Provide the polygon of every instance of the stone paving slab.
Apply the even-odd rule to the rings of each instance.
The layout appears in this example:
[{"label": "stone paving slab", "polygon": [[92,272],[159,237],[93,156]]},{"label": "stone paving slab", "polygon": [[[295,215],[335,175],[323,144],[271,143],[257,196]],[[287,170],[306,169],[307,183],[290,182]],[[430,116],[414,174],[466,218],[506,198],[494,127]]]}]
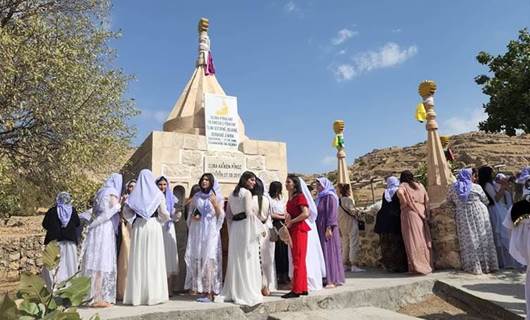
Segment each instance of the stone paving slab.
[{"label": "stone paving slab", "polygon": [[524,288],[525,280],[525,274],[517,271],[503,271],[495,274],[475,276],[472,278],[453,278],[441,279],[435,286],[435,292],[439,293],[442,297],[452,298],[465,305],[465,307],[486,314],[492,318],[496,319],[511,320],[525,319],[526,309]]},{"label": "stone paving slab", "polygon": [[420,318],[409,316],[385,309],[373,307],[360,307],[358,308],[349,308],[337,310],[323,310],[300,312],[290,312],[278,313],[269,315],[269,320],[409,320],[420,319]]},{"label": "stone paving slab", "polygon": [[152,306],[133,306],[118,305],[104,309],[83,308],[79,311],[83,319],[87,319],[98,312],[102,319],[131,319],[152,320],[166,319],[177,320],[182,319],[205,320],[213,319],[218,320],[228,319],[233,320],[247,319],[254,320],[267,320],[269,315],[285,312],[293,313],[300,312],[330,310],[336,310],[348,308],[370,307],[383,308],[389,310],[396,310],[407,304],[420,302],[426,296],[433,293],[436,284],[443,283],[448,290],[454,285],[472,285],[495,280],[495,277],[482,277],[463,273],[449,272],[438,272],[425,276],[416,276],[405,274],[394,274],[376,270],[372,270],[362,273],[348,273],[345,285],[332,289],[326,289],[313,293],[306,297],[286,300],[279,298],[285,291],[274,292],[272,296],[264,298],[264,303],[252,308],[244,306],[243,307],[229,303],[197,303],[193,297],[186,295],[181,295],[173,298],[168,303]]}]

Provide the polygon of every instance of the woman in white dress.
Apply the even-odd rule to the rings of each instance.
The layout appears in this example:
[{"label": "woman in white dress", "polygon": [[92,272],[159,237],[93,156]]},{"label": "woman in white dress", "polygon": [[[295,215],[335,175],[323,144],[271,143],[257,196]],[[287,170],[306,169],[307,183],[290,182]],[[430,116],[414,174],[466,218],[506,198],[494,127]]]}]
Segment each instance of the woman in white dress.
[{"label": "woman in white dress", "polygon": [[514,204],[505,218],[503,225],[512,232],[510,232],[509,252],[512,257],[519,263],[527,266],[526,271],[525,293],[526,303],[526,310],[527,320],[530,315],[530,269],[528,266],[530,263],[530,186],[522,180],[524,179],[528,180],[528,177],[526,177],[519,180],[524,184],[522,192],[522,199]]},{"label": "woman in white dress", "polygon": [[[308,236],[306,260],[308,287],[309,291],[317,291],[323,289],[323,280],[326,276],[326,270],[324,257],[316,224],[316,220],[318,213],[316,205],[313,199],[312,194],[307,185],[300,177],[297,177],[300,181],[301,188],[308,203],[309,213],[310,213],[309,218],[305,219],[306,224],[310,227],[311,231],[308,231]],[[292,279],[292,266],[291,255],[290,258],[290,266],[289,273]]]},{"label": "woman in white dress", "polygon": [[88,233],[86,238],[83,262],[81,273],[85,276],[91,278],[91,291],[90,296],[92,300],[91,306],[96,307],[107,307],[116,302],[116,273],[117,261],[115,229],[113,223],[113,219],[115,215],[119,214],[121,208],[120,201],[120,193],[122,186],[122,175],[114,173],[107,180],[102,188],[96,193],[93,210],[94,217],[88,227]]},{"label": "woman in white dress", "polygon": [[262,296],[269,296],[271,292],[277,289],[277,283],[274,256],[275,258],[275,242],[270,242],[270,231],[273,227],[270,206],[270,198],[264,195],[265,191],[263,183],[259,178],[256,178],[256,184],[253,190],[253,207],[255,214],[263,224],[266,230],[265,236],[260,238],[260,252],[262,276]]},{"label": "woman in white dress", "polygon": [[60,259],[59,264],[55,270],[49,270],[45,268],[42,271],[42,276],[46,283],[47,287],[51,290],[54,285],[66,280],[75,274],[78,269],[78,264],[77,245],[78,239],[77,230],[80,225],[80,220],[75,208],[72,205],[72,196],[67,192],[59,192],[56,197],[56,204],[48,210],[43,220],[42,225],[46,232],[44,243],[46,245],[52,241],[57,241],[60,251]]},{"label": "woman in white dress", "polygon": [[164,223],[163,230],[163,234],[165,254],[166,259],[165,259],[169,296],[172,297],[174,288],[174,284],[179,271],[178,264],[178,253],[175,223],[179,221],[181,213],[176,211],[175,205],[177,201],[172,191],[171,187],[167,178],[163,176],[156,179],[156,183],[161,192],[165,195],[166,206],[170,216],[170,220]]},{"label": "woman in white dress", "polygon": [[186,281],[185,288],[205,295],[196,300],[199,302],[212,302],[214,299],[214,295],[219,294],[222,284],[222,260],[220,231],[222,227],[225,214],[223,208],[224,200],[221,194],[220,186],[211,173],[204,173],[199,180],[200,191],[194,195],[190,204],[190,209],[191,215],[188,219],[189,232],[185,257],[186,265]]},{"label": "woman in white dress", "polygon": [[151,170],[144,169],[140,172],[135,188],[129,196],[124,207],[124,217],[133,224],[133,228],[128,266],[127,285],[124,296],[124,304],[137,305],[153,305],[169,301],[167,282],[162,224],[170,220],[164,195],[156,186]]},{"label": "woman in white dress", "polygon": [[226,301],[232,301],[237,304],[252,306],[259,304],[263,301],[263,297],[261,293],[262,281],[259,257],[259,244],[260,238],[265,230],[252,208],[253,204],[251,190],[254,189],[256,182],[256,177],[254,173],[246,171],[241,176],[238,184],[228,199],[227,216],[227,220],[229,228],[229,237],[228,260],[224,286],[222,291]]}]

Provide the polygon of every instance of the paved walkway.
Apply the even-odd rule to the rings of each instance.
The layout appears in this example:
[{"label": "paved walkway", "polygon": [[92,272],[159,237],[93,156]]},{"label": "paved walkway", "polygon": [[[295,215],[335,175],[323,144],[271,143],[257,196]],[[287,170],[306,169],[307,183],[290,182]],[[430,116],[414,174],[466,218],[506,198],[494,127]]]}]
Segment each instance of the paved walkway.
[{"label": "paved walkway", "polygon": [[[186,295],[182,295],[172,298],[168,303],[152,306],[133,306],[118,305],[105,309],[82,308],[80,312],[83,319],[87,319],[92,315],[98,312],[102,319],[192,319],[196,320],[209,319],[228,319],[232,320],[245,319],[265,320],[272,314],[292,313],[297,312],[318,311],[322,314],[326,314],[326,310],[333,310],[364,307],[384,308],[390,310],[397,310],[405,304],[420,302],[426,295],[431,294],[439,288],[444,292],[453,292],[452,287],[469,291],[471,296],[477,295],[488,301],[505,303],[496,305],[519,314],[524,313],[524,274],[510,273],[503,273],[493,276],[476,276],[464,273],[448,272],[439,272],[426,276],[413,276],[405,274],[393,274],[375,270],[371,270],[363,273],[348,274],[346,285],[332,289],[325,289],[302,298],[286,300],[279,298],[285,291],[274,292],[273,296],[264,298],[264,303],[254,308],[242,307],[229,303],[197,303],[193,297]],[[460,299],[465,303],[470,303],[467,297]],[[380,319],[390,319],[384,315],[382,310]],[[375,312],[375,308],[363,312]],[[378,319],[376,316],[365,319]],[[332,319],[340,320],[339,316]]]}]

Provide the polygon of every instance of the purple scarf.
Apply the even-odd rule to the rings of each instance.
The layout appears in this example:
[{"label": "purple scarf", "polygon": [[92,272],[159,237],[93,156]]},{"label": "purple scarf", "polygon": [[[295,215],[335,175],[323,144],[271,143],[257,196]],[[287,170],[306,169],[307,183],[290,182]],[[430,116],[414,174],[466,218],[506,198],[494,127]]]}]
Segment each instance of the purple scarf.
[{"label": "purple scarf", "polygon": [[[164,176],[160,176],[155,181],[158,187],[158,183],[162,180],[165,180],[167,184],[164,195],[165,195],[166,205],[167,209],[170,214],[171,219],[175,218],[174,217],[174,207],[177,201],[173,193],[168,179]],[[170,228],[171,223],[173,223],[173,219],[165,223],[166,230],[169,230]]]},{"label": "purple scarf", "polygon": [[458,196],[460,200],[465,202],[467,200],[472,188],[472,169],[466,168],[468,169],[461,169],[458,174],[457,179],[457,180],[453,185]]},{"label": "purple scarf", "polygon": [[71,200],[71,195],[67,192],[60,192],[56,197],[56,204],[58,216],[59,219],[63,228],[67,226],[70,220],[72,213],[73,209],[71,204],[72,198]]},{"label": "purple scarf", "polygon": [[321,177],[316,180],[322,185],[323,189],[318,195],[316,201],[316,203],[317,207],[319,203],[322,198],[326,196],[330,195],[335,198],[338,206],[339,201],[336,192],[335,188],[333,186],[332,182],[328,179],[324,177]]},{"label": "purple scarf", "polygon": [[516,182],[518,184],[525,184],[526,182],[530,177],[530,167],[527,166],[521,170],[520,175],[517,177]]},{"label": "purple scarf", "polygon": [[387,178],[386,183],[387,185],[384,194],[385,199],[387,202],[391,202],[394,195],[397,191],[399,187],[400,183],[399,179],[393,176]]}]

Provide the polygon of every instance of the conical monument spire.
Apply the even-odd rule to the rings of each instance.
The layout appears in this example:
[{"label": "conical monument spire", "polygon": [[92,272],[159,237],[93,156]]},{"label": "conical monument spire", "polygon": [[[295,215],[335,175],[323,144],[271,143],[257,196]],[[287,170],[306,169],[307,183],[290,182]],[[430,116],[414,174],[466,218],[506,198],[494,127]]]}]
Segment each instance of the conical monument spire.
[{"label": "conical monument spire", "polygon": [[[209,21],[205,18],[200,18],[198,29],[199,35],[199,54],[194,72],[174,106],[163,126],[164,131],[194,134],[205,135],[204,93],[227,96],[217,80],[215,74],[215,70],[213,66],[213,61],[210,49],[210,40],[208,34]],[[240,118],[238,120],[240,141],[246,140],[244,125]]]},{"label": "conical monument spire", "polygon": [[438,130],[438,125],[436,121],[436,114],[434,110],[434,94],[436,90],[436,85],[434,81],[422,81],[419,86],[418,91],[423,100],[423,103],[427,112],[427,118],[426,129],[428,133],[427,140],[427,175],[428,185],[427,189],[429,194],[430,201],[433,208],[438,206],[446,199],[449,186],[453,183],[455,179],[450,170],[444,153]]}]

